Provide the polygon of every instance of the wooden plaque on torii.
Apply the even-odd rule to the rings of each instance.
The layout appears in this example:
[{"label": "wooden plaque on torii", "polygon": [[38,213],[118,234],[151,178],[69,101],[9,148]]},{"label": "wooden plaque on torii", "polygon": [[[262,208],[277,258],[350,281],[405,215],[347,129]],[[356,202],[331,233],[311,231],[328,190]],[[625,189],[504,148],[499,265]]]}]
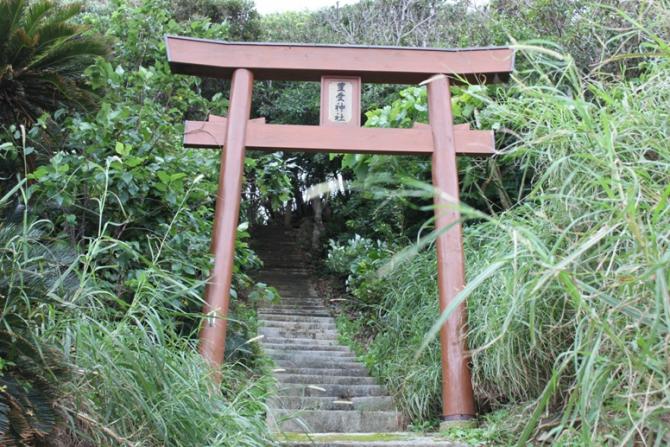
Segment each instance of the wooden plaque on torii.
[{"label": "wooden plaque on torii", "polygon": [[[431,155],[437,237],[438,282],[440,311],[444,311],[465,284],[460,214],[457,207],[459,198],[456,155],[492,155],[494,151],[493,131],[471,130],[468,125],[453,125],[450,82],[493,83],[507,80],[514,67],[514,51],[505,47],[461,49],[441,49],[252,43],[233,43],[167,35],[166,42],[169,63],[174,73],[223,78],[232,77],[228,117],[211,117],[205,122],[185,122],[184,146],[222,149],[221,166],[212,240],[214,268],[206,290],[205,314],[211,317],[204,319],[200,339],[200,353],[215,367],[223,362],[235,243],[239,212],[245,150],[290,151]],[[418,125],[410,129],[360,128],[360,84],[365,82],[416,84],[427,80],[429,125]],[[265,124],[264,119],[250,119],[253,80],[322,81],[321,126]],[[465,335],[467,314],[464,302],[457,307],[441,329],[443,421],[474,418],[475,410]]]}]

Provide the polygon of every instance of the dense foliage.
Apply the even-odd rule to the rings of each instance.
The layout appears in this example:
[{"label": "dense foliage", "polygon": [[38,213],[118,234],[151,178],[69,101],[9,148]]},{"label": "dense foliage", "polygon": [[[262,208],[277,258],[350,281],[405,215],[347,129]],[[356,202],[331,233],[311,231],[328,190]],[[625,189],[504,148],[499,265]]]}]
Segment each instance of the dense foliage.
[{"label": "dense foliage", "polygon": [[95,57],[106,53],[106,46],[102,40],[86,33],[86,29],[79,25],[72,23],[71,19],[81,11],[79,3],[60,7],[49,1],[29,2],[25,0],[8,0],[0,3],[0,122],[33,123],[44,112],[52,112],[63,105],[91,105],[93,98],[83,82],[81,72]]},{"label": "dense foliage", "polygon": [[[494,95],[478,91],[477,120],[514,136],[501,141],[502,152],[497,161],[505,177],[516,177],[520,180],[503,188],[515,201],[501,213],[466,195],[465,201],[473,206],[462,210],[468,221],[464,235],[469,283],[476,285],[459,296],[468,302],[475,393],[481,410],[504,409],[508,415],[529,412],[526,420],[509,417],[499,427],[498,442],[507,430],[520,434],[519,446],[535,435],[555,445],[615,445],[636,442],[663,444],[669,442],[668,419],[670,404],[668,363],[660,353],[667,351],[668,303],[670,216],[668,201],[670,178],[670,152],[665,141],[670,107],[667,46],[657,34],[648,35],[657,58],[643,64],[637,77],[609,82],[604,76],[582,77],[571,58],[541,47],[525,53],[531,67],[509,90]],[[439,345],[434,338],[426,347],[426,334],[436,329],[437,299],[434,252],[400,245],[380,251],[380,243],[355,237],[347,242],[332,243],[326,266],[346,276],[353,299],[347,307],[359,317],[340,321],[342,328],[355,339],[359,333],[368,336],[356,342],[372,370],[395,390],[403,406],[418,424],[440,413]],[[408,91],[390,107],[369,113],[369,125],[399,125],[421,118],[426,97]],[[421,194],[414,183],[406,183],[380,197],[372,195],[373,203],[381,207],[393,196],[401,200]],[[383,238],[387,231],[386,218],[371,227],[369,214],[364,226],[355,219],[348,221],[353,231],[366,231],[369,237]],[[352,165],[366,163],[362,176],[384,161],[359,157]],[[466,167],[463,183],[467,192],[467,176],[474,172]]]},{"label": "dense foliage", "polygon": [[[496,45],[520,41],[515,78],[508,86],[465,86],[452,89],[455,120],[475,128],[495,129],[501,154],[490,159],[459,159],[468,279],[474,286],[459,297],[468,302],[477,406],[489,422],[488,440],[506,444],[533,441],[564,445],[667,445],[670,408],[668,350],[670,152],[667,145],[670,119],[668,2],[495,0],[482,7],[465,0],[364,0],[355,5],[260,17],[249,0],[158,0],[87,2],[85,14],[69,2],[0,0],[0,89],[0,445],[173,445],[272,446],[265,424],[264,399],[272,389],[267,366],[255,344],[255,301],[275,297],[271,288],[253,282],[247,273],[261,263],[247,244],[255,226],[291,213],[297,219],[311,216],[306,190],[316,183],[342,178],[348,187],[321,199],[330,242],[324,245],[325,266],[346,281],[349,297],[338,324],[375,374],[392,390],[416,429],[431,427],[439,410],[439,348],[434,336],[437,313],[434,254],[430,248],[432,204],[429,159],[370,155],[250,154],[247,158],[223,382],[218,388],[195,349],[204,286],[212,264],[208,253],[219,166],[219,152],[182,148],[183,120],[226,114],[228,81],[171,75],[165,56],[163,34],[181,34],[214,39],[426,46]],[[317,124],[319,115],[318,84],[261,81],[256,83],[252,114],[276,123]],[[366,85],[363,92],[366,127],[407,127],[427,120],[426,92],[418,86]]]},{"label": "dense foliage", "polygon": [[[208,113],[224,114],[227,104],[222,94],[204,98],[198,78],[172,76],[166,61],[162,36],[168,33],[227,39],[230,25],[201,18],[182,23],[175,20],[167,0],[148,0],[136,6],[119,1],[107,12],[79,16],[97,43],[105,39],[112,45],[110,57],[91,60],[87,69],[79,65],[78,80],[99,97],[96,109],[79,111],[61,103],[50,115],[40,115],[35,126],[27,129],[11,119],[2,122],[6,136],[2,145],[3,195],[3,238],[2,341],[2,397],[0,404],[0,434],[32,444],[58,430],[63,438],[76,437],[81,442],[162,445],[269,445],[265,434],[263,397],[270,388],[254,345],[246,342],[255,335],[254,317],[247,299],[264,299],[265,288],[241,295],[252,283],[244,271],[260,264],[244,240],[250,235],[241,224],[236,257],[235,294],[227,353],[229,364],[221,390],[212,386],[209,371],[194,348],[203,288],[210,268],[209,245],[219,159],[218,152],[184,150],[181,143],[184,117],[205,118]],[[272,154],[248,159],[245,174],[254,181],[252,209],[279,207],[291,189],[280,159]],[[44,162],[24,180],[23,154],[36,152]],[[67,20],[75,9],[44,2],[52,15]],[[21,394],[23,388],[36,390],[27,395]],[[32,3],[30,12],[43,3]],[[70,420],[67,432],[61,423]]]}]

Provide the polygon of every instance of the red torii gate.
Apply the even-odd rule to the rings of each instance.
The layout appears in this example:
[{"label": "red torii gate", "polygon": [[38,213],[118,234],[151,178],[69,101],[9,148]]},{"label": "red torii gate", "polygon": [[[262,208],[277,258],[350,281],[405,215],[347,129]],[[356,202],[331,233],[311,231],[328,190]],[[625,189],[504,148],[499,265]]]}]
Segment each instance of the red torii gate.
[{"label": "red torii gate", "polygon": [[[493,131],[470,130],[468,125],[453,125],[449,79],[461,82],[488,83],[505,81],[513,69],[515,53],[509,48],[442,49],[253,43],[232,43],[167,35],[166,42],[169,63],[174,73],[224,78],[232,76],[228,118],[211,116],[207,122],[186,121],[184,143],[188,147],[223,148],[212,244],[215,259],[213,272],[207,288],[204,313],[210,316],[203,324],[200,337],[200,353],[215,367],[223,361],[236,232],[238,223],[245,149],[272,151],[312,151],[317,152],[431,155],[436,214],[439,303],[442,312],[465,285],[460,214],[457,207],[459,197],[456,155],[489,155],[494,153]],[[360,128],[360,86],[362,82],[415,84],[428,80],[429,125],[418,125],[411,129]],[[253,78],[262,80],[321,81],[321,126],[266,124],[264,119],[250,119]],[[462,303],[441,328],[443,421],[455,421],[473,418],[475,411],[465,336],[467,313]]]}]

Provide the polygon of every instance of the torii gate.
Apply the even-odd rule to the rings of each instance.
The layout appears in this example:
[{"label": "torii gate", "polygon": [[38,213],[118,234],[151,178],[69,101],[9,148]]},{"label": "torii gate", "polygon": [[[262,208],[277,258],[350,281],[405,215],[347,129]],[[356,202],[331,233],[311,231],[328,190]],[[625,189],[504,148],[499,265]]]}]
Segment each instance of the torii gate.
[{"label": "torii gate", "polygon": [[[236,233],[238,223],[245,149],[265,150],[425,155],[432,155],[432,176],[435,193],[439,300],[441,313],[465,285],[460,214],[457,207],[459,197],[456,155],[489,155],[494,153],[493,131],[470,130],[468,125],[454,125],[451,112],[450,80],[486,83],[505,81],[513,69],[515,53],[509,48],[442,49],[253,43],[232,43],[167,35],[166,42],[169,64],[174,73],[224,78],[232,76],[228,118],[211,116],[207,122],[185,122],[184,146],[223,148],[212,244],[215,259],[214,270],[207,287],[204,313],[209,316],[203,324],[200,337],[200,354],[215,367],[223,362]],[[360,128],[360,87],[362,82],[415,84],[428,80],[429,125],[418,125],[411,129]],[[321,81],[321,126],[265,124],[264,119],[250,119],[253,80]],[[461,303],[444,324],[440,332],[442,377],[443,421],[468,420],[476,415],[465,336],[467,315],[465,305]]]}]

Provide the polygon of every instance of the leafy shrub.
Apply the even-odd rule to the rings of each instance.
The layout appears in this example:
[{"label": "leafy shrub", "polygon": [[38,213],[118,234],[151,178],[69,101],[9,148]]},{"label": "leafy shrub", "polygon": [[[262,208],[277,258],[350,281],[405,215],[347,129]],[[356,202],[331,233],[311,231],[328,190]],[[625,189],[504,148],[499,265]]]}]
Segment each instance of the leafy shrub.
[{"label": "leafy shrub", "polygon": [[364,302],[371,302],[377,300],[380,277],[377,272],[384,262],[390,255],[386,243],[365,238],[355,235],[343,245],[331,240],[326,262],[326,266],[330,271],[346,278],[347,289],[356,297]]},{"label": "leafy shrub", "polygon": [[[538,69],[557,73],[534,84],[518,84],[502,104],[491,102],[481,113],[515,131],[518,139],[504,155],[528,171],[532,192],[512,209],[492,218],[465,208],[464,212],[487,222],[466,226],[464,236],[469,283],[481,283],[467,296],[475,394],[482,409],[532,402],[531,411],[522,426],[517,426],[521,445],[537,432],[540,419],[552,421],[541,435],[555,444],[586,445],[668,442],[667,416],[670,405],[670,375],[664,361],[656,353],[667,351],[668,302],[670,219],[668,200],[670,177],[670,152],[666,143],[670,97],[667,56],[655,60],[638,80],[613,82],[579,78],[569,57],[553,59],[544,51],[528,54]],[[394,389],[404,409],[417,420],[428,419],[439,412],[440,381],[438,341],[433,340],[417,359],[426,332],[434,327],[437,305],[434,253],[426,252],[397,266],[384,280],[378,311],[376,337],[366,349],[369,366]]]},{"label": "leafy shrub", "polygon": [[0,123],[16,123],[27,124],[35,122],[42,113],[54,111],[63,106],[92,105],[92,95],[87,85],[83,82],[81,74],[86,67],[91,64],[96,56],[105,55],[108,50],[105,42],[71,20],[80,13],[82,8],[78,3],[63,5],[51,1],[1,0],[0,5],[0,80]]}]

